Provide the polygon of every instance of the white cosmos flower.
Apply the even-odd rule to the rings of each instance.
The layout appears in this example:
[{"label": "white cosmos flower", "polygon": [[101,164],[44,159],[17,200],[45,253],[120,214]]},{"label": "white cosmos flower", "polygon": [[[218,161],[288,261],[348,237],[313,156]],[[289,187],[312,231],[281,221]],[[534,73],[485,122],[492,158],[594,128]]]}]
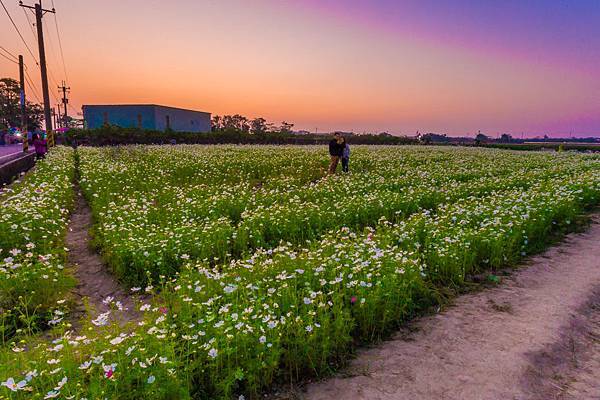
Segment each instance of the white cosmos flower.
[{"label": "white cosmos flower", "polygon": [[117,345],[123,342],[124,340],[124,338],[120,336],[119,336],[109,341],[113,345]]},{"label": "white cosmos flower", "polygon": [[45,400],[48,399],[55,398],[59,396],[61,392],[53,390],[51,391],[49,391],[44,398]]},{"label": "white cosmos flower", "polygon": [[81,364],[78,368],[82,370],[86,370],[87,369],[91,366],[92,362],[88,360]]},{"label": "white cosmos flower", "polygon": [[23,380],[17,383],[13,378],[8,378],[6,381],[1,383],[0,386],[4,386],[11,390],[11,391],[15,392],[19,390],[23,390],[27,384],[27,380]]}]

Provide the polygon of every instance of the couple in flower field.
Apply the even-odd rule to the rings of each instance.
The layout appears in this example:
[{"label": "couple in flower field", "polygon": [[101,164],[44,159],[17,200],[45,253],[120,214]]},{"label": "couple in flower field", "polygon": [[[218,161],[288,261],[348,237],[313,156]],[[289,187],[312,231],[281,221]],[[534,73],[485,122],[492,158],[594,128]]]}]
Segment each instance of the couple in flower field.
[{"label": "couple in flower field", "polygon": [[349,145],[344,137],[338,132],[335,132],[333,138],[329,143],[329,152],[331,159],[329,169],[329,174],[336,174],[337,166],[341,159],[342,165],[342,171],[347,173],[349,170],[349,165],[350,149]]}]

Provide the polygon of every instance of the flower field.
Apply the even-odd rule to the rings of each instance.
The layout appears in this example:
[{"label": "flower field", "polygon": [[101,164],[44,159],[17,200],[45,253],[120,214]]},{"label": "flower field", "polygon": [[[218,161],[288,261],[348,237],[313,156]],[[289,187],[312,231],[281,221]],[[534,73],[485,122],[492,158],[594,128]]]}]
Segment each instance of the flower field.
[{"label": "flower field", "polygon": [[[519,153],[494,150],[412,147],[354,147],[350,174],[323,178],[327,162],[326,151],[316,147],[163,146],[131,146],[111,148],[56,149],[29,177],[3,195],[10,211],[0,217],[2,264],[0,269],[3,321],[3,348],[0,352],[0,398],[137,399],[244,399],[256,398],[275,385],[327,374],[350,358],[356,346],[378,340],[410,318],[438,303],[442,292],[461,287],[469,275],[510,266],[547,245],[552,234],[565,231],[600,200],[600,156],[555,153]],[[149,300],[139,303],[140,320],[116,325],[107,314],[88,318],[75,330],[68,321],[68,290],[74,284],[61,263],[64,251],[62,241],[73,198],[71,183],[77,166],[80,187],[94,214],[93,242],[112,272],[133,293],[150,293]],[[43,305],[40,311],[21,306],[26,294],[19,292],[31,278],[35,287],[53,294],[25,301]],[[44,220],[33,224],[22,209],[33,202]],[[38,315],[38,328],[30,328],[23,313]],[[115,314],[119,314],[117,299],[109,299]],[[46,326],[45,338],[33,333]],[[40,273],[53,279],[37,279]]]},{"label": "flower field", "polygon": [[52,323],[56,324],[61,318],[63,298],[67,291],[74,285],[74,281],[65,270],[63,238],[73,200],[72,182],[75,171],[73,150],[66,148],[61,148],[51,153],[47,159],[37,164],[35,170],[22,181],[6,189],[1,193],[2,209],[0,213],[0,343],[4,343],[16,334],[31,334]]}]

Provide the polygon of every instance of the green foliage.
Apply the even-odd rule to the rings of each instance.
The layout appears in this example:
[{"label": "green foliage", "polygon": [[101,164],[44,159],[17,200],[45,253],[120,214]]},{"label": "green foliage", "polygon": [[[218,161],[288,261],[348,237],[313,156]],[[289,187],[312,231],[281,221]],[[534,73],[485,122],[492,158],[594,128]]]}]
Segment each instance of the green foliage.
[{"label": "green foliage", "polygon": [[[8,127],[21,127],[20,95],[20,87],[18,81],[10,78],[2,78],[0,81],[0,129]],[[41,128],[41,122],[43,118],[43,108],[38,104],[26,101],[26,112],[28,129],[32,130]]]},{"label": "green foliage", "polygon": [[[13,345],[0,354],[0,377],[6,384],[0,394],[15,399],[58,395],[77,398],[217,399],[256,398],[275,383],[299,381],[309,376],[324,376],[347,360],[356,346],[378,340],[437,301],[439,291],[460,287],[471,274],[485,273],[494,280],[496,270],[512,265],[546,245],[552,233],[567,230],[581,213],[600,202],[600,166],[598,157],[556,153],[520,153],[481,149],[397,147],[356,147],[352,153],[352,174],[323,178],[328,153],[322,147],[156,146],[130,146],[110,148],[79,148],[80,183],[94,213],[96,243],[119,276],[136,286],[133,291],[153,295],[138,306],[142,322],[129,325],[110,324],[108,314],[86,322],[78,334],[69,333],[67,324],[56,329],[53,340]],[[111,314],[119,315],[117,299],[106,301],[115,307]],[[13,391],[6,385],[23,383]]]},{"label": "green foliage", "polygon": [[65,308],[56,302],[63,300],[69,289],[73,287],[74,281],[65,270],[64,236],[70,211],[73,205],[72,181],[74,177],[74,164],[73,151],[68,148],[60,147],[52,150],[44,160],[38,162],[34,170],[23,180],[3,189],[0,199],[2,206],[0,217],[0,343],[4,343],[17,333],[29,333],[37,331],[46,326],[50,320],[56,319],[53,311]]},{"label": "green foliage", "polygon": [[[306,145],[319,144],[326,145],[332,137],[326,135],[318,135],[308,134],[298,135],[288,132],[292,128],[288,125],[283,130],[272,130],[267,123],[254,120],[249,122],[248,128],[243,130],[233,127],[219,129],[209,133],[183,132],[168,132],[109,126],[91,130],[83,129],[72,129],[65,133],[61,139],[66,145],[79,144],[86,144],[92,146],[108,146],[132,144],[169,144],[173,140],[179,144],[276,144],[280,145],[287,144]],[[415,140],[409,138],[386,135],[356,135],[348,138],[349,144],[370,144],[383,145],[416,144]]]}]

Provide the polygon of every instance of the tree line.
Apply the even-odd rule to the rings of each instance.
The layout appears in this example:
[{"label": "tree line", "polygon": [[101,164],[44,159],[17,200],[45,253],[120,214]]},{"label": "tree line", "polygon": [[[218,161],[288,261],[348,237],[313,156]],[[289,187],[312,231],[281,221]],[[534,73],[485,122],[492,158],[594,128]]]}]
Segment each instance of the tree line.
[{"label": "tree line", "polygon": [[[16,127],[21,127],[20,90],[20,85],[18,81],[10,78],[0,78],[0,130]],[[26,119],[28,130],[40,129],[42,125],[43,115],[43,106],[26,100]]]},{"label": "tree line", "polygon": [[225,115],[221,116],[217,115],[213,116],[211,122],[213,132],[232,131],[237,131],[245,133],[254,134],[274,133],[277,132],[284,134],[292,133],[292,131],[294,124],[284,121],[278,126],[261,117],[250,119],[244,116],[237,114],[233,115]]}]

